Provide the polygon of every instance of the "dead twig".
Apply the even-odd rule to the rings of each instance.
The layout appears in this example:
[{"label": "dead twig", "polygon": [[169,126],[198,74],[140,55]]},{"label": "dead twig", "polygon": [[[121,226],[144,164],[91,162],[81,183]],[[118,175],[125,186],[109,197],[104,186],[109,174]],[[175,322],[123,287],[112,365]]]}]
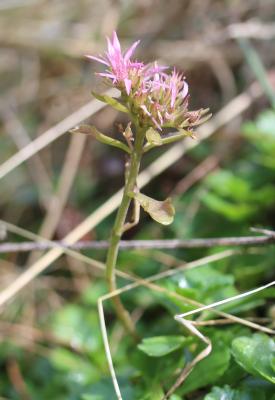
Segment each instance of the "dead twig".
[{"label": "dead twig", "polygon": [[[133,249],[137,250],[142,249],[162,249],[191,248],[209,248],[219,246],[254,246],[275,244],[275,232],[264,230],[270,234],[265,233],[265,235],[259,236],[228,237],[216,238],[209,238],[205,239],[201,238],[181,240],[177,239],[153,240],[124,240],[120,241],[120,249],[123,250]],[[54,248],[66,248],[76,250],[86,250],[90,249],[97,250],[107,249],[109,245],[109,241],[82,241],[72,244],[68,244],[63,241],[27,242],[16,243],[10,242],[0,244],[0,253],[26,252],[36,250],[46,250]]]}]

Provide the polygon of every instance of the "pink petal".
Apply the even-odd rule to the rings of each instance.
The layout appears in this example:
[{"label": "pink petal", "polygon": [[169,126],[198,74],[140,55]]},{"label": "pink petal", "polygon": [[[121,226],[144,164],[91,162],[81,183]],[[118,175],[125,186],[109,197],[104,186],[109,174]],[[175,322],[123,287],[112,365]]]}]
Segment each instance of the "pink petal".
[{"label": "pink petal", "polygon": [[116,31],[113,31],[112,38],[112,44],[114,49],[117,53],[121,53],[121,48],[120,43],[118,39]]},{"label": "pink petal", "polygon": [[187,82],[184,81],[183,84],[182,94],[182,98],[185,98],[187,96],[189,88]]},{"label": "pink petal", "polygon": [[130,65],[131,67],[140,68],[144,67],[144,64],[141,62],[130,62]]},{"label": "pink petal", "polygon": [[116,80],[116,76],[114,74],[108,73],[98,73],[97,75],[104,77],[106,77],[114,80],[114,81]]},{"label": "pink petal", "polygon": [[109,62],[109,66],[110,65],[114,68],[116,64],[116,62],[114,54],[111,54],[107,52],[105,53],[106,55],[106,57]]},{"label": "pink petal", "polygon": [[156,62],[155,62],[153,66],[149,65],[147,67],[145,71],[145,75],[146,77],[150,77],[155,74],[158,73],[162,73],[162,75],[167,75],[161,72],[168,68],[167,66],[158,66]]},{"label": "pink petal", "polygon": [[[124,56],[124,60],[127,62],[130,58],[134,52],[136,48],[140,42],[140,40],[139,40],[135,42],[134,42],[132,46],[127,50]],[[140,63],[135,63],[138,64]]]},{"label": "pink petal", "polygon": [[107,44],[108,50],[107,54],[108,54],[110,60],[115,54],[115,50],[113,46],[113,45],[108,37],[107,38]]},{"label": "pink petal", "polygon": [[174,107],[177,94],[176,89],[175,87],[172,87],[171,92],[171,107]]},{"label": "pink petal", "polygon": [[96,61],[98,62],[106,65],[109,66],[109,63],[102,58],[94,56],[89,55],[85,55],[85,57]]},{"label": "pink petal", "polygon": [[129,95],[131,90],[132,82],[130,79],[124,79],[124,82],[127,94]]},{"label": "pink petal", "polygon": [[140,107],[145,113],[146,114],[151,117],[151,113],[150,113],[145,105],[141,105]]}]

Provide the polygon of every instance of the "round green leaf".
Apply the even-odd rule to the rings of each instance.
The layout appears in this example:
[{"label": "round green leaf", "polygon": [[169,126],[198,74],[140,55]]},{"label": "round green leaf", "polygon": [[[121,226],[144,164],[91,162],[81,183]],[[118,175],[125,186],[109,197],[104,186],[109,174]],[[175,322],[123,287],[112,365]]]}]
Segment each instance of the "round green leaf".
[{"label": "round green leaf", "polygon": [[274,340],[263,334],[256,334],[251,337],[239,337],[235,339],[232,343],[232,352],[236,360],[239,364],[243,368],[252,375],[261,377],[275,384],[275,374],[272,365],[274,359],[275,353],[275,345]]},{"label": "round green leaf", "polygon": [[183,346],[186,342],[186,338],[182,336],[158,336],[156,337],[146,338],[142,340],[142,343],[138,345],[139,350],[143,351],[146,355],[153,357],[161,357],[173,352]]}]

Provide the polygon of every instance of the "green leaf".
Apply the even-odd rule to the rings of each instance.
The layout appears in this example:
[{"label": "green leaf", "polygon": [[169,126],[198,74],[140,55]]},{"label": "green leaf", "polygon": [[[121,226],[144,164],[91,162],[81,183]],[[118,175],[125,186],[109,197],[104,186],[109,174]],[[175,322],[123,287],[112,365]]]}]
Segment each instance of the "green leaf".
[{"label": "green leaf", "polygon": [[[111,378],[102,377],[103,375],[101,370],[99,372],[102,378],[95,383],[90,386],[88,391],[87,389],[85,395],[91,394],[93,400],[100,400],[98,399],[107,400],[114,400],[118,397],[115,395],[113,383]],[[122,377],[118,375],[117,377],[118,381],[118,385],[119,385],[123,400],[127,400],[134,399],[134,389],[131,383],[127,377]],[[88,396],[87,399],[90,400]]]},{"label": "green leaf", "polygon": [[[204,400],[260,400],[266,400],[270,398],[268,394],[266,394],[263,390],[263,388],[259,388],[255,387],[253,388],[245,387],[245,386],[239,390],[237,389],[231,389],[227,384],[226,386],[222,388],[218,387],[214,387],[211,392],[204,397]],[[268,397],[265,396],[267,395]]]},{"label": "green leaf", "polygon": [[120,149],[130,154],[130,149],[125,144],[118,140],[112,138],[104,134],[97,130],[94,126],[85,125],[81,125],[72,129],[70,132],[75,133],[79,133],[93,136],[94,138],[103,143]]},{"label": "green leaf", "polygon": [[205,396],[204,400],[233,400],[235,399],[234,395],[235,391],[228,386],[223,387],[225,388],[214,387],[212,390],[209,394]]},{"label": "green leaf", "polygon": [[161,136],[158,132],[151,128],[146,132],[148,132],[145,137],[150,136],[147,138],[148,142],[144,147],[144,152],[146,152],[152,149],[153,147],[163,145],[167,145],[183,139],[188,136],[194,135],[190,132],[182,129],[178,132],[172,133],[174,134],[169,134],[166,136]]},{"label": "green leaf", "polygon": [[223,341],[218,338],[212,340],[213,348],[211,354],[196,365],[180,389],[180,394],[186,394],[198,389],[214,383],[222,376],[229,367],[230,359],[230,350]]},{"label": "green leaf", "polygon": [[250,121],[245,123],[243,127],[243,132],[246,137],[257,149],[260,153],[258,154],[259,158],[259,161],[265,163],[265,159],[266,160],[270,159],[270,163],[272,168],[274,168],[274,162],[275,140],[275,134],[274,130],[275,118],[275,114],[274,110],[266,110],[260,114],[255,122]]},{"label": "green leaf", "polygon": [[255,334],[251,337],[239,337],[232,341],[232,352],[235,359],[246,371],[255,376],[258,376],[267,380],[275,384],[275,375],[272,366],[275,355],[275,345],[274,340],[263,334]]},{"label": "green leaf", "polygon": [[170,198],[163,201],[158,201],[147,196],[141,193],[136,193],[132,195],[139,203],[144,210],[150,215],[152,219],[163,225],[168,225],[172,223],[174,219],[175,211]]},{"label": "green leaf", "polygon": [[162,140],[161,136],[157,131],[152,128],[149,128],[146,132],[146,138],[149,144],[151,144],[155,146],[159,146],[162,145]]},{"label": "green leaf", "polygon": [[95,395],[85,394],[82,396],[82,400],[104,400],[104,398],[100,395]]},{"label": "green leaf", "polygon": [[[52,317],[51,330],[54,335],[55,336],[63,341],[73,344],[74,348],[86,352],[100,353],[102,346],[101,332],[94,329],[94,328],[98,322],[98,316],[95,308],[90,306],[85,308],[81,305],[72,304],[68,304],[55,313]],[[95,292],[98,293],[98,292],[95,288]],[[91,330],[93,333],[91,336]]]},{"label": "green leaf", "polygon": [[162,388],[159,383],[158,385],[155,384],[154,386],[150,388],[150,391],[143,394],[142,398],[139,399],[141,400],[162,400],[164,395],[164,393]]},{"label": "green leaf", "polygon": [[222,170],[210,174],[207,178],[205,182],[210,189],[214,190],[216,194],[233,199],[237,201],[248,201],[252,191],[251,187],[251,183],[245,179],[235,175],[233,172],[226,170]]},{"label": "green leaf", "polygon": [[157,336],[155,337],[147,338],[143,339],[141,344],[138,345],[138,348],[149,356],[152,357],[161,357],[173,352],[178,349],[182,347],[186,342],[186,338],[182,336]]},{"label": "green leaf", "polygon": [[[200,291],[205,290],[203,291],[212,290],[217,290],[217,288],[224,287],[232,286],[234,283],[234,279],[233,275],[227,274],[224,273],[207,264],[202,267],[197,268],[188,270],[185,273],[185,277],[190,287],[199,289]],[[205,293],[202,294],[205,296]]]},{"label": "green leaf", "polygon": [[94,365],[90,363],[88,359],[85,359],[79,355],[74,353],[67,349],[59,347],[50,351],[49,360],[56,370],[65,372],[65,373],[77,376],[84,382],[89,382],[91,378],[98,379],[100,378],[100,372],[98,368]]},{"label": "green leaf", "polygon": [[216,386],[212,388],[211,392],[206,395],[203,400],[222,400],[220,399],[229,400],[275,400],[273,395],[274,391],[274,387],[269,383],[261,380],[257,378],[251,378],[243,380],[239,376],[238,386],[234,385],[234,389],[228,385],[226,385],[223,387],[218,387]]},{"label": "green leaf", "polygon": [[[159,386],[157,387],[153,387],[150,391],[145,393],[142,398],[139,398],[139,400],[162,400],[164,396],[164,394],[163,389]],[[182,400],[182,398],[174,394],[171,396],[170,396],[169,400]]]},{"label": "green leaf", "polygon": [[111,106],[118,111],[126,113],[129,113],[128,109],[116,99],[107,95],[102,95],[92,91],[93,96],[98,100],[107,104]]},{"label": "green leaf", "polygon": [[224,199],[220,197],[213,193],[210,192],[203,195],[202,201],[204,204],[215,212],[221,214],[228,219],[232,221],[241,221],[246,219],[252,215],[257,211],[257,207],[254,205],[247,204],[239,202],[240,203],[234,203],[230,201]]}]

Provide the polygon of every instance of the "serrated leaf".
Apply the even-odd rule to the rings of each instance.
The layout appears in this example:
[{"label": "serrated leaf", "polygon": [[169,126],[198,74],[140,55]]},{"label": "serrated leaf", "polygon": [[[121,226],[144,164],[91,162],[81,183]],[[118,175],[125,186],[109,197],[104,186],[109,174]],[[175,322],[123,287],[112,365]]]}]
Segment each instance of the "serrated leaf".
[{"label": "serrated leaf", "polygon": [[141,193],[134,193],[134,197],[139,203],[144,210],[150,215],[152,219],[163,225],[168,225],[172,223],[174,219],[175,211],[172,203],[170,197],[163,201],[159,201],[149,197]]},{"label": "serrated leaf", "polygon": [[128,109],[116,99],[107,95],[99,94],[95,92],[92,91],[93,96],[98,100],[105,103],[109,105],[118,111],[126,113],[129,113]]},{"label": "serrated leaf", "polygon": [[146,354],[151,357],[161,357],[173,352],[183,346],[186,342],[186,338],[182,336],[157,336],[155,337],[147,338],[143,339],[141,344],[138,345],[139,350],[143,351]]},{"label": "serrated leaf", "polygon": [[146,138],[149,144],[151,144],[155,146],[159,146],[162,145],[162,140],[161,136],[157,131],[152,128],[149,128],[146,132]]},{"label": "serrated leaf", "polygon": [[239,337],[232,341],[232,352],[235,359],[241,367],[251,374],[265,379],[275,384],[275,375],[272,366],[273,359],[275,355],[275,345],[274,340],[263,334],[255,334],[251,337]]}]

